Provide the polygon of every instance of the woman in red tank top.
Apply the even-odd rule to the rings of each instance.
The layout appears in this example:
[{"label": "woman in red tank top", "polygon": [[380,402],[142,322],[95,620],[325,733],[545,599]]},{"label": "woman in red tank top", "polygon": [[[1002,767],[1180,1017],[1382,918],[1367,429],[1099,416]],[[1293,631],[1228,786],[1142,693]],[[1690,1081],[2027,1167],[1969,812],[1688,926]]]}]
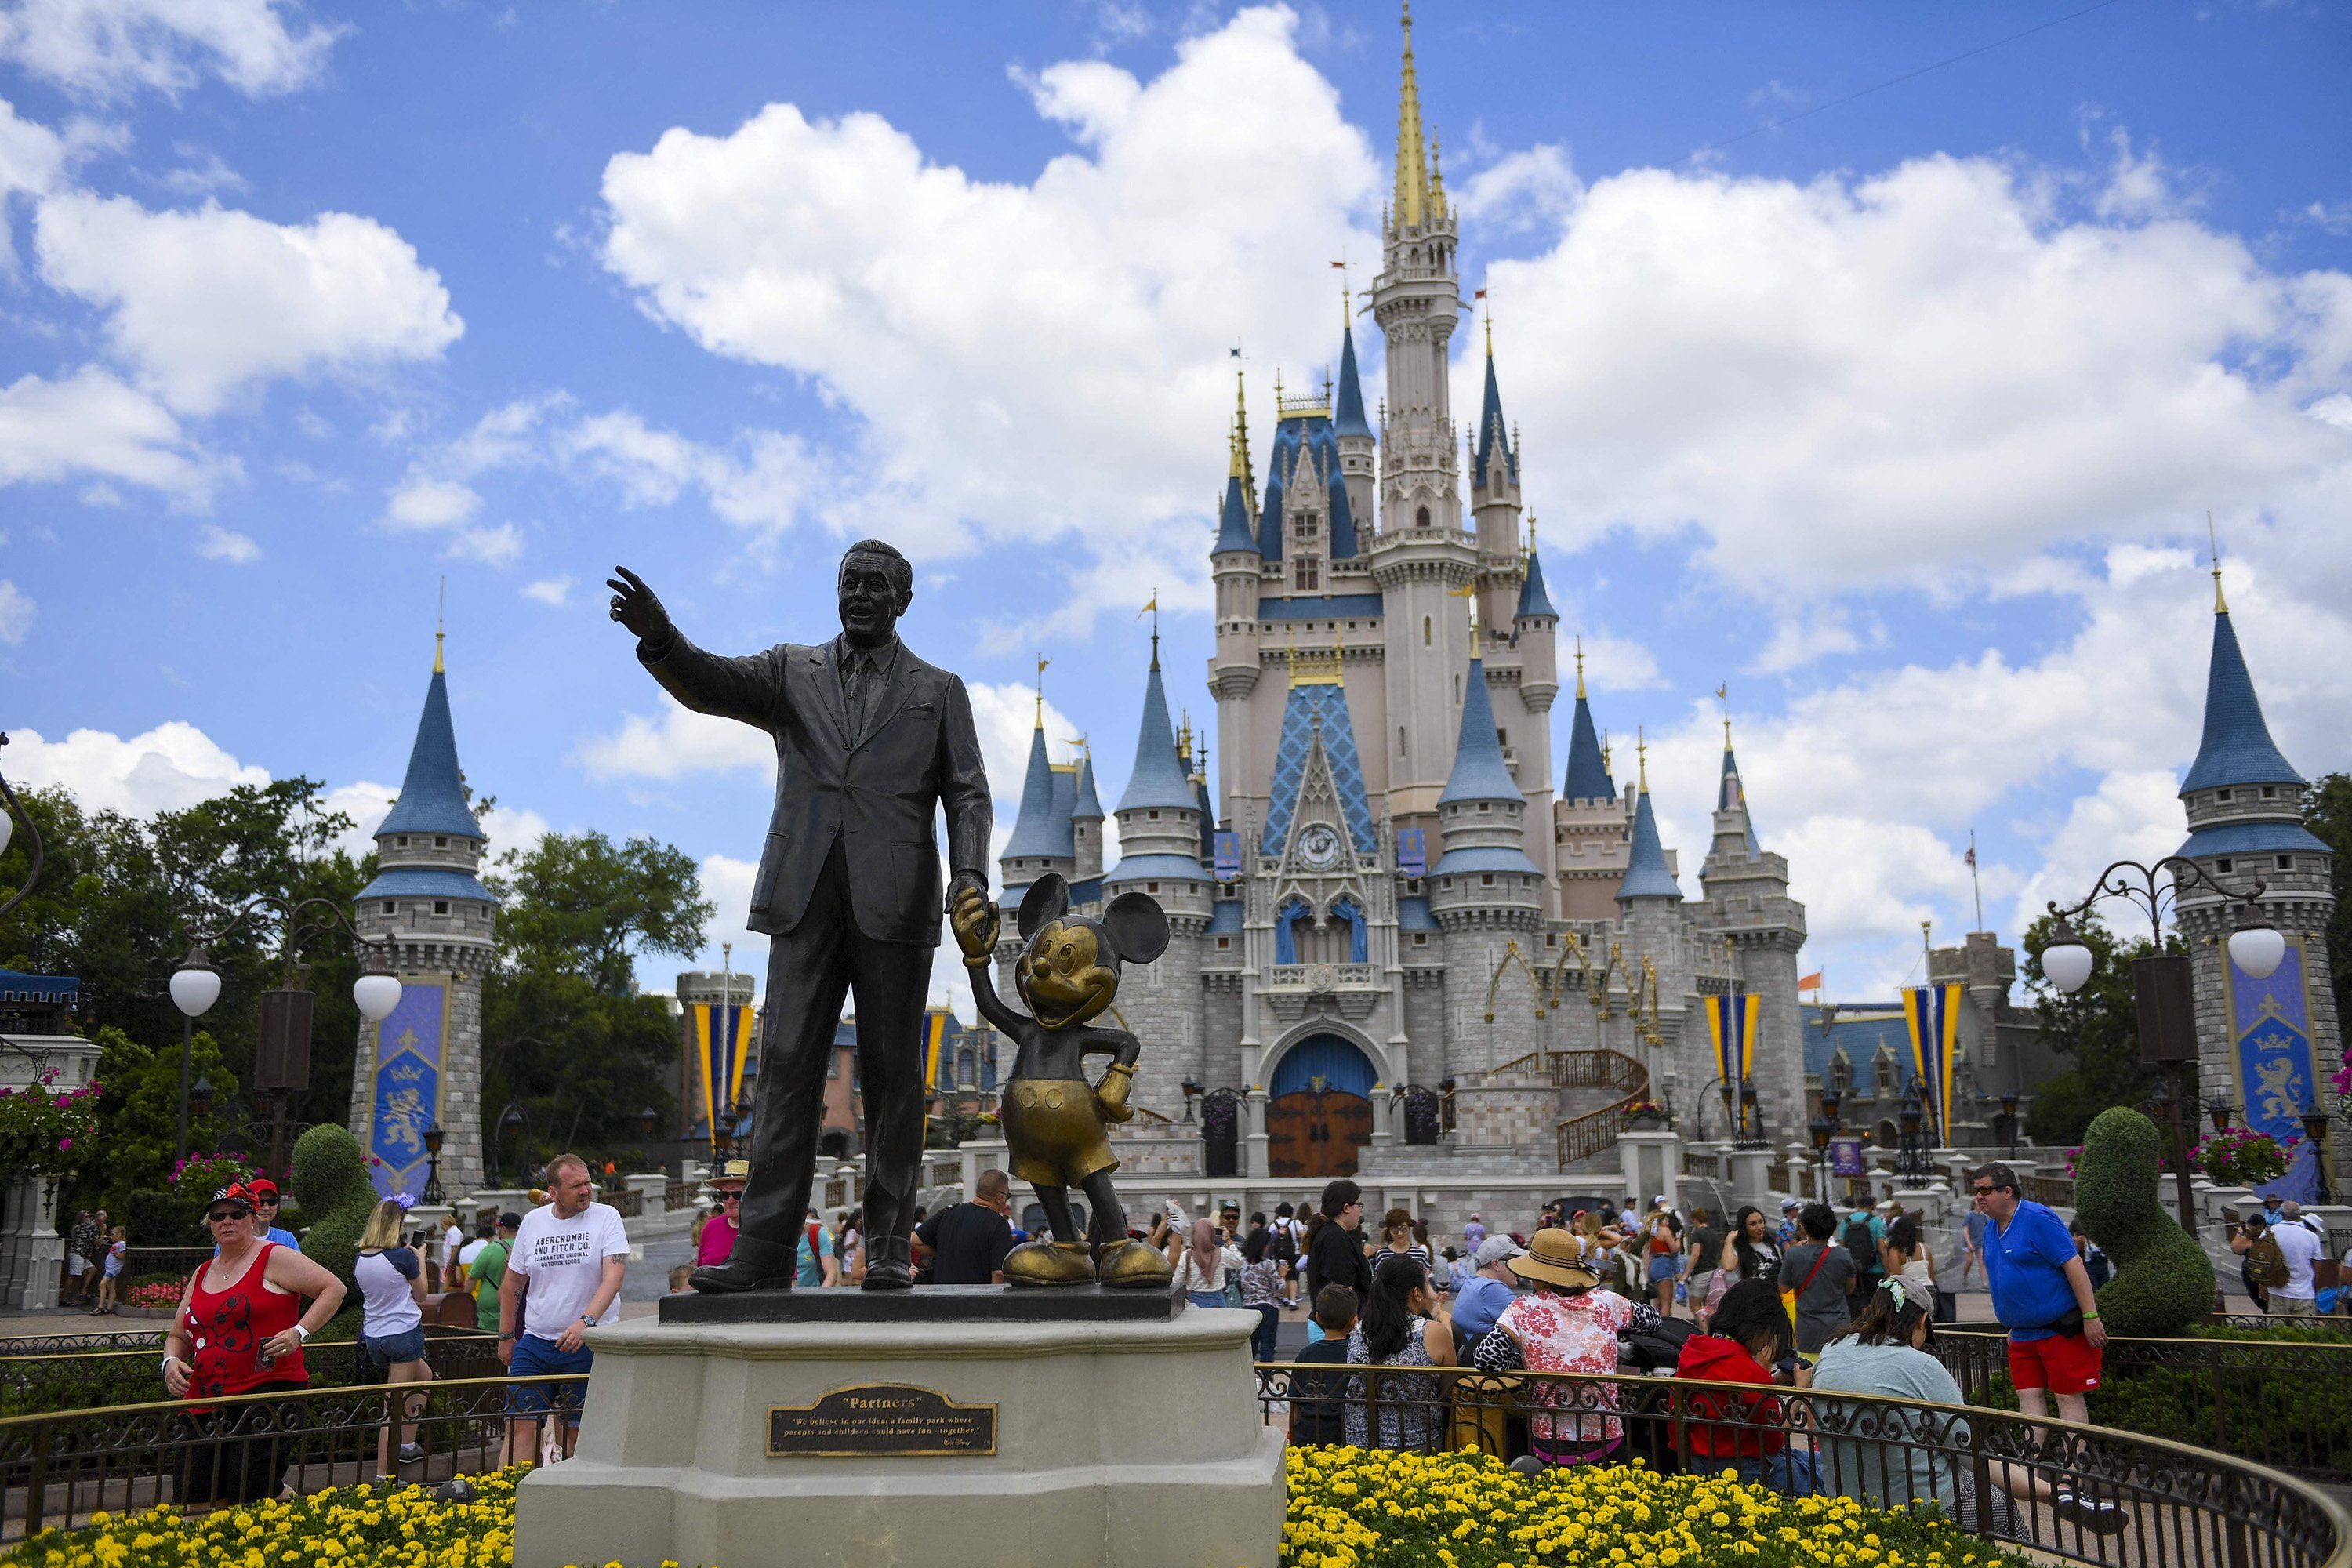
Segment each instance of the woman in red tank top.
[{"label": "woman in red tank top", "polygon": [[[249,1222],[253,1205],[249,1190],[239,1183],[215,1194],[205,1217],[220,1250],[193,1275],[164,1341],[163,1372],[167,1389],[173,1397],[201,1399],[305,1387],[309,1382],[301,1345],[314,1330],[332,1317],[346,1293],[341,1280],[295,1249],[257,1239]],[[257,1500],[277,1491],[293,1413],[257,1403],[217,1407],[191,1403],[183,1438],[178,1500],[184,1504]]]}]

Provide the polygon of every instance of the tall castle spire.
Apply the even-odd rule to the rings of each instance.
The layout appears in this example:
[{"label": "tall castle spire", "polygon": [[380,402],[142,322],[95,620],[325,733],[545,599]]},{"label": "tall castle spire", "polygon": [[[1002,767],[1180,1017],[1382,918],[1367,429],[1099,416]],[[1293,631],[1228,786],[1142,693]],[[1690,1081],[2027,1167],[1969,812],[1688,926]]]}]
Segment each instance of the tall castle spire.
[{"label": "tall castle spire", "polygon": [[1588,700],[1580,637],[1576,652],[1577,681],[1571,727],[1571,738],[1562,800],[1614,800],[1615,793]]},{"label": "tall castle spire", "polygon": [[1403,44],[1394,192],[1391,206],[1394,226],[1399,228],[1420,228],[1432,215],[1429,183],[1412,37],[1411,0],[1405,0],[1402,15]]},{"label": "tall castle spire", "polygon": [[1628,868],[1617,896],[1621,902],[1649,897],[1681,900],[1684,895],[1667,862],[1656,825],[1646,781],[1646,744],[1637,743],[1639,771],[1636,811]]}]

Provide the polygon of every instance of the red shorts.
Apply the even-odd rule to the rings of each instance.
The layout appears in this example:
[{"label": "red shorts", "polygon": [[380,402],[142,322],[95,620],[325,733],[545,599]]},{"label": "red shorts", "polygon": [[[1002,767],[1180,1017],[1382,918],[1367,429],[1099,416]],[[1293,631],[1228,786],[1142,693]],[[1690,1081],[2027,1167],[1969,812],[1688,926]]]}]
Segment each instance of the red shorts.
[{"label": "red shorts", "polygon": [[2098,1388],[2104,1355],[2100,1348],[2092,1346],[2085,1336],[2053,1336],[2030,1341],[2011,1340],[2007,1354],[2013,1385],[2018,1390],[2047,1389],[2056,1394],[2084,1394]]}]

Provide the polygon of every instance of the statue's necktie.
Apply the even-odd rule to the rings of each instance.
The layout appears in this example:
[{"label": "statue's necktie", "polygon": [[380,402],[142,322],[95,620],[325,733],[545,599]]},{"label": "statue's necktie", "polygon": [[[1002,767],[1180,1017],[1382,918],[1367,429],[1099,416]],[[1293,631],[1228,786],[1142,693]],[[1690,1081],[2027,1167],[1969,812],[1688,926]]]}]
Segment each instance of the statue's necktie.
[{"label": "statue's necktie", "polygon": [[853,740],[862,731],[866,712],[866,701],[870,681],[870,658],[862,651],[855,651],[850,654],[844,669],[845,703]]}]

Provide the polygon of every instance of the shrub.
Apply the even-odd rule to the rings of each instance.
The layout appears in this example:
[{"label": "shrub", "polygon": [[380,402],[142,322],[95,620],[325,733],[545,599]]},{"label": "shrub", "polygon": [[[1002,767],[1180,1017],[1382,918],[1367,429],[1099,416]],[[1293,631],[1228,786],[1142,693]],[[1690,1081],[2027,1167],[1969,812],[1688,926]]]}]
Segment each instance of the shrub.
[{"label": "shrub", "polygon": [[274,1500],[222,1509],[190,1518],[168,1504],[121,1514],[98,1513],[83,1530],[44,1531],[11,1552],[10,1561],[34,1564],[175,1564],[179,1568],[246,1568],[266,1555],[257,1542],[266,1542],[270,1559],[310,1563],[430,1563],[438,1568],[511,1568],[514,1487],[527,1469],[517,1468],[468,1479],[476,1500],[465,1505],[437,1501],[425,1487],[364,1486],[323,1491],[288,1501]]},{"label": "shrub", "polygon": [[310,1228],[301,1244],[305,1254],[341,1279],[350,1289],[343,1313],[355,1312],[359,1303],[354,1271],[359,1238],[379,1197],[369,1175],[367,1158],[352,1134],[340,1125],[329,1123],[312,1127],[296,1142],[291,1161],[291,1185]]},{"label": "shrub", "polygon": [[2077,1167],[2077,1216],[2086,1234],[2106,1252],[2117,1273],[2095,1296],[2107,1332],[2125,1337],[2166,1338],[2183,1335],[2211,1310],[2215,1289],[2212,1267],[2197,1240],[2165,1211],[2158,1199],[2160,1136],[2153,1121],[2137,1110],[2117,1107],[2100,1113],[2087,1130]]}]

